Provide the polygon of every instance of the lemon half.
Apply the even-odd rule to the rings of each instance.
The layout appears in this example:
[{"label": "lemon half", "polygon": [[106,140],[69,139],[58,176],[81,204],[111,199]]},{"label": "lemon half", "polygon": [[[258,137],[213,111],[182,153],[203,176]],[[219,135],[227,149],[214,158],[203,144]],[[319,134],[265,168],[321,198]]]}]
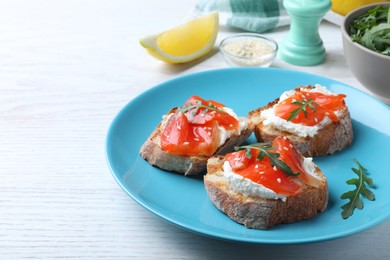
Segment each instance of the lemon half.
[{"label": "lemon half", "polygon": [[344,16],[350,12],[360,7],[371,4],[381,2],[385,2],[389,0],[332,0],[332,10],[337,13]]},{"label": "lemon half", "polygon": [[196,59],[206,54],[214,47],[219,29],[219,17],[217,12],[213,12],[194,19],[184,24],[163,32],[145,37],[145,38],[140,39],[140,44],[147,50],[149,54],[158,59],[170,63],[185,63]]}]

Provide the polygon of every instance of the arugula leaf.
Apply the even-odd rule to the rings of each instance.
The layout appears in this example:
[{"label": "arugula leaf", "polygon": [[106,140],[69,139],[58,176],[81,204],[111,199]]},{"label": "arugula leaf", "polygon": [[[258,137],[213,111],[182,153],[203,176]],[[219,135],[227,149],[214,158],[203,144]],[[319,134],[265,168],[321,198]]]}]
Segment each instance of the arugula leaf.
[{"label": "arugula leaf", "polygon": [[206,109],[202,112],[205,114],[210,110],[216,111],[222,113],[227,113],[223,110],[218,108],[211,103],[211,102],[207,105],[203,105],[201,101],[197,100],[194,105],[193,103],[180,107],[178,111],[181,112],[185,113],[189,111],[193,110],[192,113],[195,116],[200,108],[204,108]]},{"label": "arugula leaf", "polygon": [[303,111],[305,117],[307,118],[307,106],[308,106],[315,112],[318,105],[318,103],[314,100],[310,98],[308,99],[302,100],[298,100],[291,103],[293,105],[299,106],[298,108],[290,112],[290,114],[287,120],[287,121],[291,121],[294,118],[298,116],[301,111]]},{"label": "arugula leaf", "polygon": [[341,199],[349,199],[349,202],[342,206],[343,212],[342,210],[341,216],[345,219],[349,218],[353,213],[356,208],[360,210],[363,209],[363,202],[360,197],[360,195],[371,201],[375,200],[375,196],[373,192],[366,186],[373,187],[375,186],[371,178],[366,175],[367,170],[354,158],[355,163],[358,165],[358,169],[354,168],[351,168],[354,173],[358,175],[358,178],[353,178],[345,182],[350,185],[355,185],[355,189],[351,191],[346,192],[341,195]]},{"label": "arugula leaf", "polygon": [[351,24],[349,30],[350,35],[352,40],[366,47],[367,48],[382,54],[390,56],[390,6],[382,6],[378,5],[370,10],[366,13],[356,18]]},{"label": "arugula leaf", "polygon": [[297,176],[301,173],[300,172],[294,173],[290,167],[286,163],[279,159],[280,154],[275,152],[270,151],[270,150],[274,150],[276,148],[270,146],[268,143],[255,143],[257,144],[253,144],[244,146],[236,146],[233,148],[237,151],[241,149],[245,149],[246,151],[246,157],[250,159],[252,156],[251,150],[254,149],[259,150],[260,152],[257,159],[261,160],[265,157],[269,158],[272,166],[275,166],[282,171],[288,175],[293,176]]}]

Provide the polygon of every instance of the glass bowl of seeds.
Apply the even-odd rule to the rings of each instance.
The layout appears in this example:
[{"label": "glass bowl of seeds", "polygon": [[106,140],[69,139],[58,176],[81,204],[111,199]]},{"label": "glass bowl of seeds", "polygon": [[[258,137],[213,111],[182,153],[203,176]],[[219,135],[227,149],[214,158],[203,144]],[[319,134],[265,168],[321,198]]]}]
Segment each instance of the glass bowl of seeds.
[{"label": "glass bowl of seeds", "polygon": [[219,47],[222,55],[228,64],[234,67],[269,67],[275,59],[278,49],[278,44],[272,39],[263,35],[254,33],[241,33],[226,38],[222,40]]}]

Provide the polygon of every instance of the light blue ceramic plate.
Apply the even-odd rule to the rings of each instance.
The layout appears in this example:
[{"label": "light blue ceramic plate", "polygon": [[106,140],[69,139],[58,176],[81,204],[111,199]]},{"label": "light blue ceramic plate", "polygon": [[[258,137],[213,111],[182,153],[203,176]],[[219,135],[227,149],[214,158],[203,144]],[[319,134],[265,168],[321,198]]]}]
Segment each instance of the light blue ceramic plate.
[{"label": "light blue ceramic plate", "polygon": [[[388,169],[390,150],[390,109],[380,102],[364,93],[337,81],[322,77],[294,71],[269,68],[236,68],[210,71],[183,76],[158,85],[135,98],[120,111],[110,126],[106,142],[106,154],[108,163],[114,177],[122,188],[138,203],[156,215],[173,224],[193,232],[220,239],[254,243],[284,244],[313,242],[334,239],[354,234],[372,227],[388,219],[390,215],[390,175]],[[329,204],[327,210],[313,219],[292,224],[280,225],[268,231],[252,230],[234,222],[214,207],[209,200],[204,188],[202,179],[186,177],[176,174],[163,171],[151,166],[139,156],[139,149],[166,112],[171,108],[183,104],[190,95],[198,95],[206,99],[214,99],[232,108],[240,115],[247,115],[248,111],[263,106],[277,97],[284,91],[303,85],[317,83],[324,85],[336,93],[343,93],[347,95],[346,101],[352,115],[355,138],[352,146],[334,155],[314,159],[328,178],[330,194]],[[356,211],[347,221],[341,218],[341,207],[346,201],[340,199],[340,195],[351,188],[345,181],[355,176],[351,169],[354,165],[354,157],[366,168],[377,186],[374,190],[376,201],[364,200],[364,209]],[[248,141],[255,142],[253,135]]]}]

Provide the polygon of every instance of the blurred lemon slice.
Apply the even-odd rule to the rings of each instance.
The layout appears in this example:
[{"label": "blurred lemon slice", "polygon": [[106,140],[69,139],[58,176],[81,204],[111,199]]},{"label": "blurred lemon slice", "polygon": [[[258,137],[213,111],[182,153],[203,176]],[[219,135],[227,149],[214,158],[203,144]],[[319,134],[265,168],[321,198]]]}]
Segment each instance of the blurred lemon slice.
[{"label": "blurred lemon slice", "polygon": [[334,12],[344,16],[350,12],[351,11],[363,6],[379,2],[385,2],[385,0],[332,0],[332,9]]},{"label": "blurred lemon slice", "polygon": [[145,38],[140,39],[140,44],[154,57],[169,63],[185,63],[196,59],[208,53],[214,46],[219,29],[219,17],[217,12],[213,12],[194,19],[184,24],[163,32],[145,37]]}]

